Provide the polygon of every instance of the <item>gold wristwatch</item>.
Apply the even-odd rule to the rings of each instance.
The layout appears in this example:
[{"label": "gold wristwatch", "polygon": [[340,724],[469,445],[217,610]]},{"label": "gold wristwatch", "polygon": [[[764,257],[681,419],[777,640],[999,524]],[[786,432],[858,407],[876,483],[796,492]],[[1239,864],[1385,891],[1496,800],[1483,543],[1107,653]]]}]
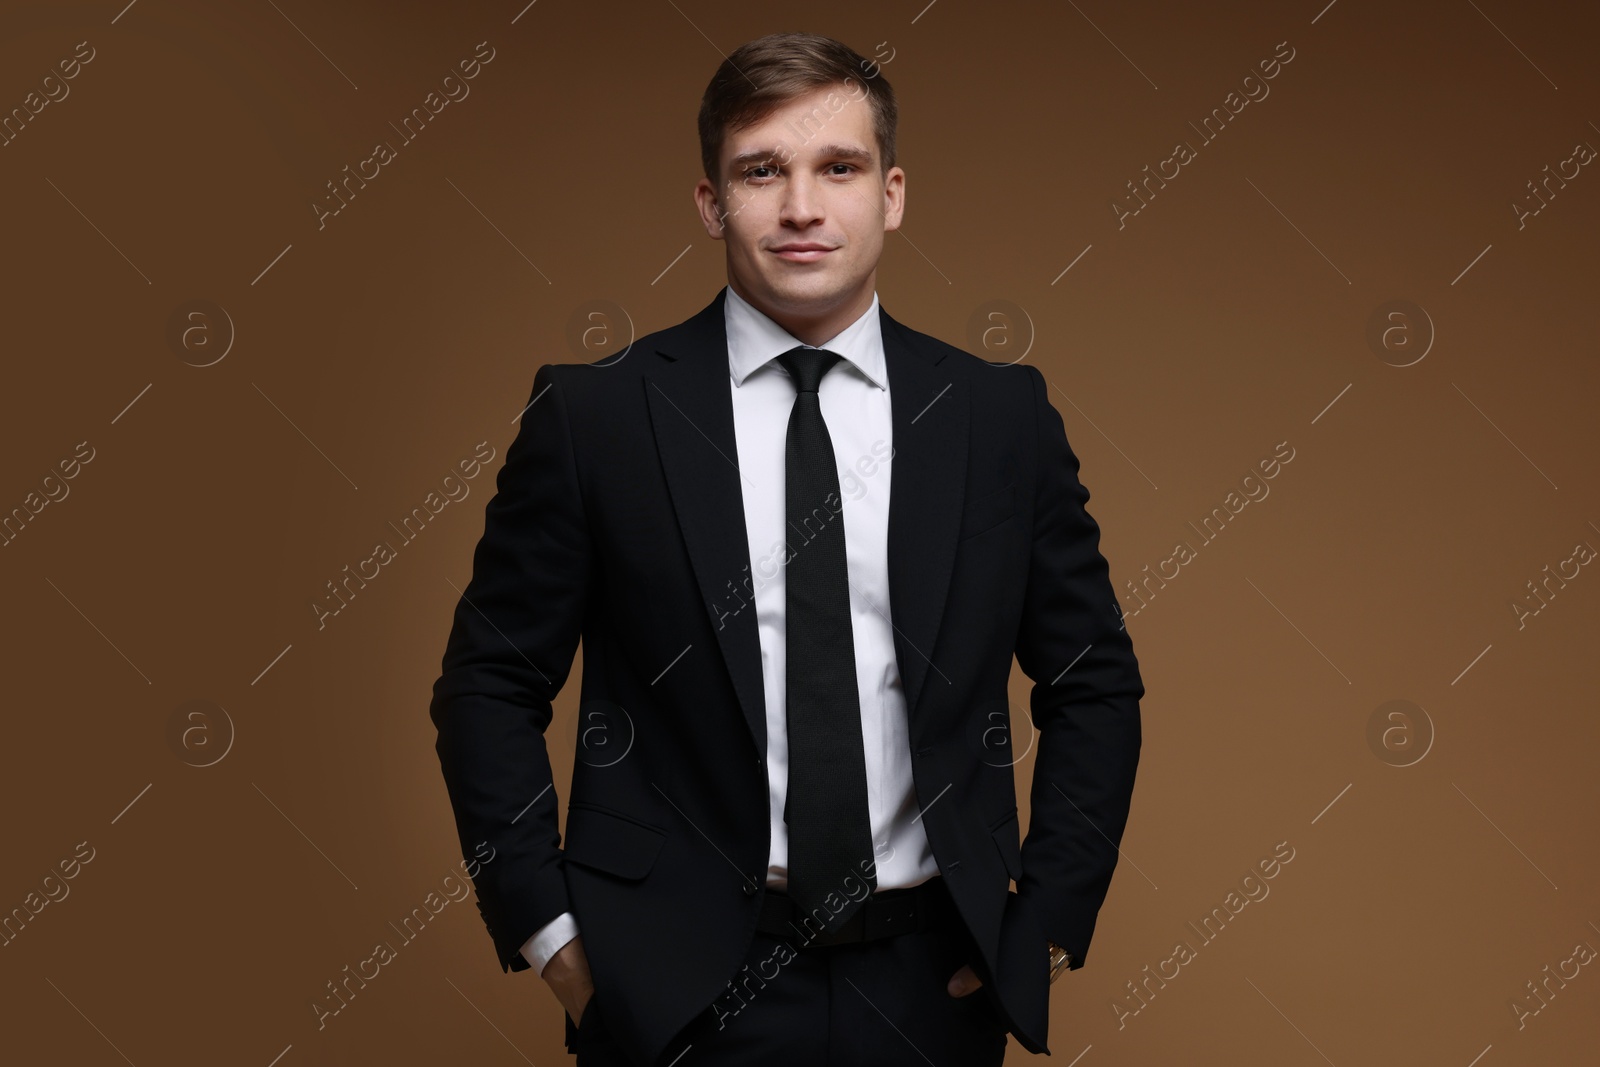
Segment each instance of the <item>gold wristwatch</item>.
[{"label": "gold wristwatch", "polygon": [[1070,953],[1053,942],[1048,942],[1050,957],[1050,968],[1049,979],[1052,983],[1071,966],[1073,959]]}]

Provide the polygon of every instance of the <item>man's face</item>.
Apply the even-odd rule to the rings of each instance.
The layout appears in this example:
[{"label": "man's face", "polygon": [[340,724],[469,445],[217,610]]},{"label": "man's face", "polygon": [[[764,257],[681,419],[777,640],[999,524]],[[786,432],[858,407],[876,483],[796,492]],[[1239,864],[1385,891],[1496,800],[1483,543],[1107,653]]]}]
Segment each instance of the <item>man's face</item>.
[{"label": "man's face", "polygon": [[695,199],[710,236],[726,241],[730,285],[743,297],[772,317],[811,323],[870,304],[885,232],[899,228],[903,211],[904,173],[898,166],[882,173],[870,102],[858,82],[821,88],[788,102],[756,124],[727,134],[720,156],[721,189],[703,178],[695,189]]}]

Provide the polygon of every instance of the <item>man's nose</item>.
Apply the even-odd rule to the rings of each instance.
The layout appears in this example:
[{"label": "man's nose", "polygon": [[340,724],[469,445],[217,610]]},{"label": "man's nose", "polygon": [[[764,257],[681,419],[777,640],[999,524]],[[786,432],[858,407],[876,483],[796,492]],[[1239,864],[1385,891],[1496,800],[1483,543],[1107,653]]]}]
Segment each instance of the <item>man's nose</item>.
[{"label": "man's nose", "polygon": [[823,217],[822,200],[815,176],[797,172],[785,185],[780,221],[802,229],[815,222],[821,221]]}]

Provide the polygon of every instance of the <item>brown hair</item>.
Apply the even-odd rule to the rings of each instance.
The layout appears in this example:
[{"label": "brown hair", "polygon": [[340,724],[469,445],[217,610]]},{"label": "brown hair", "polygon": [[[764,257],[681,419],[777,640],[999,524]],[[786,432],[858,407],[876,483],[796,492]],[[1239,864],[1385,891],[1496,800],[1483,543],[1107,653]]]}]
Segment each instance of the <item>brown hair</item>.
[{"label": "brown hair", "polygon": [[786,102],[825,85],[860,83],[871,105],[883,172],[895,165],[895,139],[897,107],[893,90],[876,63],[871,62],[840,41],[819,34],[790,32],[765,35],[740,46],[717,68],[702,97],[698,120],[703,168],[708,179],[719,183],[719,160],[726,134],[756,123]]}]

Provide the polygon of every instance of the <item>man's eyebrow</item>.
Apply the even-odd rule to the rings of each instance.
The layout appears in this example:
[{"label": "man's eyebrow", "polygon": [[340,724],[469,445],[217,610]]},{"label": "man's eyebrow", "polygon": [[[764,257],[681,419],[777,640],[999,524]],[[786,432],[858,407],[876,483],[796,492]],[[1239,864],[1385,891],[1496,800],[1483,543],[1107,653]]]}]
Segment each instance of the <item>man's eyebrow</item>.
[{"label": "man's eyebrow", "polygon": [[873,156],[870,151],[855,145],[831,144],[822,147],[819,151],[821,155],[835,159],[846,159],[864,163],[871,163]]},{"label": "man's eyebrow", "polygon": [[[820,155],[832,159],[849,160],[864,164],[870,164],[873,158],[871,152],[858,146],[841,144],[824,145],[818,150]],[[782,153],[776,148],[753,150],[741,153],[732,158],[729,165],[731,169],[738,169],[748,164],[771,162],[781,154],[786,154],[792,157],[792,153]]]}]

